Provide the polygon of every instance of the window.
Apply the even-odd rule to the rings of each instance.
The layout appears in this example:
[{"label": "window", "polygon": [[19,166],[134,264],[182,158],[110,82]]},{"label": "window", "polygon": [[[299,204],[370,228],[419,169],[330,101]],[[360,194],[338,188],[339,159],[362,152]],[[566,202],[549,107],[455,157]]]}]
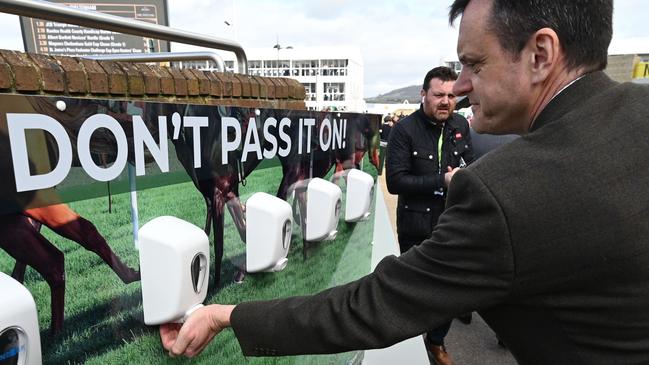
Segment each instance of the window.
[{"label": "window", "polygon": [[317,72],[316,71],[318,67],[318,60],[293,60],[293,76],[315,76]]},{"label": "window", "polygon": [[331,101],[345,101],[345,83],[324,83],[324,100]]},{"label": "window", "polygon": [[347,70],[348,60],[344,59],[321,59],[322,76],[344,76],[347,74]]},{"label": "window", "polygon": [[226,72],[234,72],[235,67],[234,66],[234,61],[225,61],[224,64]]},{"label": "window", "polygon": [[305,92],[306,96],[305,97],[305,101],[316,101],[316,84],[314,83],[304,83],[302,84],[305,88]]},{"label": "window", "polygon": [[451,68],[453,70],[457,73],[461,72],[462,68],[462,66],[460,62],[456,61],[449,61],[451,62],[446,62],[447,67]]}]

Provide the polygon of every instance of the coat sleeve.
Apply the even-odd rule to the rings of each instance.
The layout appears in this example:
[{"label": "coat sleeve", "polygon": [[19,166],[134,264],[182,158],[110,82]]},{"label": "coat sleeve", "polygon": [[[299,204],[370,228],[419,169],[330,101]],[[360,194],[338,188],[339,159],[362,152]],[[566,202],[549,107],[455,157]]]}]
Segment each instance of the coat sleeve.
[{"label": "coat sleeve", "polygon": [[397,123],[393,126],[388,143],[386,161],[386,182],[388,190],[391,194],[425,195],[425,192],[429,192],[431,196],[437,190],[444,187],[444,182],[443,175],[431,170],[431,174],[423,175],[412,175],[411,159],[412,141],[406,130],[402,124]]},{"label": "coat sleeve", "polygon": [[470,169],[456,173],[448,198],[449,204],[430,238],[400,257],[389,256],[382,260],[373,273],[349,284],[329,289],[314,295],[261,302],[250,302],[237,305],[232,315],[231,323],[244,355],[254,356],[328,353],[384,347],[425,332],[460,314],[490,307],[505,300],[509,294],[514,276],[513,256],[506,219],[494,197]]}]

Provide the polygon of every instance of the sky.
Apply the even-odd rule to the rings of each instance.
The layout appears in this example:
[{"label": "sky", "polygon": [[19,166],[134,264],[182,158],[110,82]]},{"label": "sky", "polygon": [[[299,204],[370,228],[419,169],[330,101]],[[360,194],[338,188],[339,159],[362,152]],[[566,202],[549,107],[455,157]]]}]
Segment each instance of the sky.
[{"label": "sky", "polygon": [[[364,81],[365,97],[375,96],[395,89],[420,83],[428,70],[456,56],[457,28],[448,26],[447,13],[451,0],[417,0],[401,1],[361,0],[168,0],[170,27],[216,37],[234,39],[245,48],[271,48],[278,42],[283,46],[291,46],[295,48],[317,46],[354,46],[359,48],[363,57],[365,74]],[[615,0],[614,25],[614,42],[649,43],[649,3],[645,0]],[[23,50],[18,17],[0,13],[0,48],[7,49]],[[172,43],[172,51],[188,51],[196,49],[186,45]]]}]

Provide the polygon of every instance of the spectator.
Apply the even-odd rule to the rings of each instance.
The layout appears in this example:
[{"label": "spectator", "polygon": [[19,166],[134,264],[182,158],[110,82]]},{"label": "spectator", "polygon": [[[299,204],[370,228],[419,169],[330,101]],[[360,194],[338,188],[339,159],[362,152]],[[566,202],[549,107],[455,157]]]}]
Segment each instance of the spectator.
[{"label": "spectator", "polygon": [[[431,70],[426,74],[421,91],[422,102],[419,109],[396,125],[392,130],[388,145],[386,164],[386,182],[390,193],[399,195],[397,209],[397,232],[401,254],[422,242],[430,236],[444,208],[447,187],[455,171],[473,160],[468,122],[461,116],[453,112],[455,108],[455,96],[452,91],[457,76],[454,71],[447,67],[438,67]],[[444,346],[444,338],[450,329],[451,320],[441,326],[427,333],[425,339],[431,360],[434,364],[449,365],[453,363]]]}]

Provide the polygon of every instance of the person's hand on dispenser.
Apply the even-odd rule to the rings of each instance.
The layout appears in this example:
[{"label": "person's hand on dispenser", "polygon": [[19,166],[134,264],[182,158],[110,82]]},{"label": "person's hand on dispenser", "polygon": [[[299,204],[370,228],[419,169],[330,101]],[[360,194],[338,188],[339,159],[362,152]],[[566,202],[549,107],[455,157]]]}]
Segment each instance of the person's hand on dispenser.
[{"label": "person's hand on dispenser", "polygon": [[225,328],[230,327],[230,316],[235,305],[221,305],[215,304],[200,308],[191,314],[184,324],[176,323],[171,323],[160,325],[160,335],[163,347],[167,350],[172,357],[183,355],[190,357],[196,356],[207,346],[214,336],[221,332]]}]

